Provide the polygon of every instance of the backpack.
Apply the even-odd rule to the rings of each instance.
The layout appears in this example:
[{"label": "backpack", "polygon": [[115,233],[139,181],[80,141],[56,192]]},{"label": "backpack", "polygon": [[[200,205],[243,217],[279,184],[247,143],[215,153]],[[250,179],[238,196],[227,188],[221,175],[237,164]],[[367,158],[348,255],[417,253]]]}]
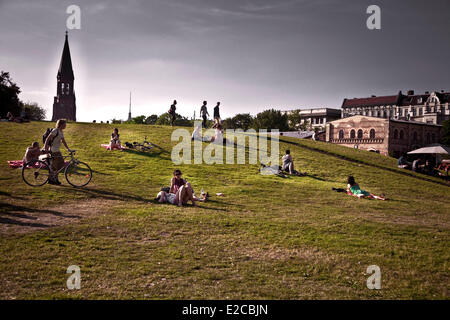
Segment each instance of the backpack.
[{"label": "backpack", "polygon": [[[51,134],[52,130],[51,128],[47,128],[46,132],[44,133],[42,137],[43,137],[43,143],[45,146],[45,143],[49,135]],[[51,147],[51,145],[54,139],[58,136],[59,132],[59,131],[58,129],[57,133],[54,138],[50,141],[49,142],[49,147]]]}]

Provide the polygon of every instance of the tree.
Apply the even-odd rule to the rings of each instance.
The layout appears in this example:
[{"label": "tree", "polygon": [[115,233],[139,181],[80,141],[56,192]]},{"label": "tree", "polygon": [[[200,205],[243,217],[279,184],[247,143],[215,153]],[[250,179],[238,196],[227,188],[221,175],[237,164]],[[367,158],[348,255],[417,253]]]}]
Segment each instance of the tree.
[{"label": "tree", "polygon": [[142,115],[141,116],[133,117],[130,122],[130,123],[137,124],[144,124],[144,120],[146,119],[146,116]]},{"label": "tree", "polygon": [[298,130],[300,127],[302,118],[300,114],[300,110],[295,110],[288,114],[288,123],[291,129],[294,130]]},{"label": "tree", "polygon": [[440,142],[445,145],[450,146],[450,120],[446,120],[441,123],[442,125],[442,133],[441,137]]},{"label": "tree", "polygon": [[303,131],[307,131],[311,129],[311,126],[309,121],[307,120],[305,120],[299,127],[299,129]]},{"label": "tree", "polygon": [[21,104],[18,96],[21,91],[19,87],[14,83],[10,77],[9,72],[0,71],[0,104],[1,106],[0,115],[3,119],[9,111],[15,116],[19,116],[21,111]]},{"label": "tree", "polygon": [[147,124],[154,125],[156,122],[158,118],[159,117],[155,114],[149,116],[145,119],[145,123]]},{"label": "tree", "polygon": [[254,118],[251,124],[251,127],[257,130],[261,129],[265,129],[269,130],[273,129],[277,129],[280,131],[285,131],[289,130],[287,115],[282,113],[278,110],[270,109],[257,114],[256,118]]},{"label": "tree", "polygon": [[28,102],[20,106],[22,107],[22,108],[25,113],[25,117],[30,120],[44,120],[46,115],[46,111],[40,106],[35,102]]},{"label": "tree", "polygon": [[171,123],[171,114],[170,116],[168,112],[161,114],[156,121],[155,124],[160,125],[170,125]]}]

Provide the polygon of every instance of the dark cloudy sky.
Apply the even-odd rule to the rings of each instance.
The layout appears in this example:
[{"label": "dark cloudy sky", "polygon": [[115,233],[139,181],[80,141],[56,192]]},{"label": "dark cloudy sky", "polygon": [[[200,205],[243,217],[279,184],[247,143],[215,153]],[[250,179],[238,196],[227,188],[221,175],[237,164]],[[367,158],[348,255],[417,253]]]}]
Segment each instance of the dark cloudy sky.
[{"label": "dark cloudy sky", "polygon": [[[56,74],[63,46],[67,18],[66,9],[71,3],[81,7],[81,30],[68,31],[74,69],[78,119],[84,121],[127,118],[129,90],[133,92],[133,115],[161,114],[168,109],[172,100],[178,99],[180,114],[191,117],[194,109],[198,112],[202,101],[207,99],[211,110],[217,100],[222,102],[222,117],[244,112],[255,113],[271,107],[282,109],[321,107],[340,108],[343,98],[390,94],[415,88],[416,92],[450,89],[450,0],[415,1],[411,0],[368,1],[364,0],[149,0],[106,1],[86,0],[54,1],[46,0],[0,0],[0,69],[9,71],[22,90],[20,99],[36,101],[47,109],[49,118],[56,89]],[[368,30],[366,8],[374,3],[381,7],[381,30]]]}]

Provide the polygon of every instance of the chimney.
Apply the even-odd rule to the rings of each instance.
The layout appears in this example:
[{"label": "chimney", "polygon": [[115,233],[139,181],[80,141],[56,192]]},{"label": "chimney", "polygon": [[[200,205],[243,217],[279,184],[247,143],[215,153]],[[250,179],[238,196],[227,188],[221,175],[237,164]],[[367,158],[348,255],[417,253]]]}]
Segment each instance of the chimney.
[{"label": "chimney", "polygon": [[428,95],[429,93],[429,91],[425,91],[425,94]]},{"label": "chimney", "polygon": [[377,96],[375,95],[371,95],[372,98]]},{"label": "chimney", "polygon": [[414,95],[414,90],[409,90],[408,93],[408,95]]}]

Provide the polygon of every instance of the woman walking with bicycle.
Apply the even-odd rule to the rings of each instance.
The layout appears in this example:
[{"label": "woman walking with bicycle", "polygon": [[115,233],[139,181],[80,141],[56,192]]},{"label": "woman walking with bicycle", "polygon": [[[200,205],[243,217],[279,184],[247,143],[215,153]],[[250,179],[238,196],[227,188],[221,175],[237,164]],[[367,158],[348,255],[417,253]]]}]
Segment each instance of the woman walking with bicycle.
[{"label": "woman walking with bicycle", "polygon": [[72,151],[68,146],[64,138],[63,130],[66,128],[66,119],[60,119],[56,121],[56,126],[51,132],[48,136],[45,142],[44,149],[47,154],[50,147],[50,174],[48,182],[49,184],[58,185],[62,184],[58,179],[58,175],[59,171],[64,165],[64,159],[60,151],[61,141],[66,148],[70,152]]}]

